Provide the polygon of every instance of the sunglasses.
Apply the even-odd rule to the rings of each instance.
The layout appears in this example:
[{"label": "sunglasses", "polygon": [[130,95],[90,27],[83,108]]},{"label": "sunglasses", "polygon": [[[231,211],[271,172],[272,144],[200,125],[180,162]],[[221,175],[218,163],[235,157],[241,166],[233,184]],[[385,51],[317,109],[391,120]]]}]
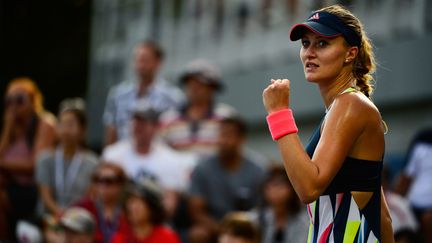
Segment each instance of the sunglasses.
[{"label": "sunglasses", "polygon": [[6,106],[10,106],[15,105],[20,106],[26,103],[29,99],[29,97],[27,95],[23,94],[15,94],[17,95],[13,95],[6,97],[5,104],[6,102]]},{"label": "sunglasses", "polygon": [[121,181],[121,179],[117,177],[101,177],[95,176],[97,177],[92,178],[92,181],[97,184],[112,185],[119,184]]}]

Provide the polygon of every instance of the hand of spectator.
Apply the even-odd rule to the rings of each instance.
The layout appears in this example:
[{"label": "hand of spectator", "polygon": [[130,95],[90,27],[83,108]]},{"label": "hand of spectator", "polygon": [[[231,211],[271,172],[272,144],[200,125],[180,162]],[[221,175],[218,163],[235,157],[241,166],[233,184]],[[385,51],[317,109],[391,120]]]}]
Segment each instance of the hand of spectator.
[{"label": "hand of spectator", "polygon": [[278,79],[276,80],[272,79],[270,84],[263,92],[263,101],[265,108],[269,114],[283,109],[289,108],[290,86],[290,81],[287,79]]}]

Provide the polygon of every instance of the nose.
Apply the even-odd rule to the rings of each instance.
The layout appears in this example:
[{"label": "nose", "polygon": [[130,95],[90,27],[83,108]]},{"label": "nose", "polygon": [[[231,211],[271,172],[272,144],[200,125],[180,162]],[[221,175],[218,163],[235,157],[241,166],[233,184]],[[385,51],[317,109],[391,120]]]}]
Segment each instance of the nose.
[{"label": "nose", "polygon": [[311,45],[306,48],[302,48],[304,53],[304,57],[307,59],[311,59],[316,57],[316,50],[314,46],[312,45]]}]

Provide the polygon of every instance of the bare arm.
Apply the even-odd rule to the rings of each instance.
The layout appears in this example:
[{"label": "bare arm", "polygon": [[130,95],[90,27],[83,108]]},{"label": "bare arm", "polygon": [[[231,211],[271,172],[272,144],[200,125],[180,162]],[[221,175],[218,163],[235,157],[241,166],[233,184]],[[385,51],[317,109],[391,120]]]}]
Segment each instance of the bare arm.
[{"label": "bare arm", "polygon": [[407,193],[410,187],[412,182],[412,178],[407,175],[406,175],[403,171],[399,177],[398,177],[395,188],[395,192],[403,196],[405,196]]},{"label": "bare arm", "polygon": [[384,195],[384,191],[382,189],[381,192],[381,238],[383,243],[394,243],[394,239],[392,225],[392,221],[387,203]]},{"label": "bare arm", "polygon": [[55,215],[59,215],[61,214],[63,209],[57,204],[52,195],[51,189],[47,186],[45,185],[41,185],[39,186],[39,190],[41,197],[42,201],[44,205],[51,213]]},{"label": "bare arm", "polygon": [[198,224],[209,227],[211,229],[217,229],[218,225],[216,221],[212,218],[210,216],[207,211],[205,200],[203,198],[195,196],[191,196],[189,200],[189,212],[191,217],[194,224]]},{"label": "bare arm", "polygon": [[[366,122],[364,118],[360,115],[362,111],[356,108],[355,99],[348,97],[341,97],[341,102],[335,102],[330,113],[327,117],[322,133],[320,141],[315,151],[313,158],[310,158],[305,151],[297,134],[290,134],[278,139],[277,143],[284,162],[286,170],[296,192],[304,203],[308,203],[317,199],[329,184],[338,171],[346,157],[350,152],[354,144],[364,129]],[[269,113],[271,113],[286,108],[289,100],[289,81],[276,83],[273,87],[269,86],[263,93],[264,98],[264,102]],[[273,103],[278,101],[279,105]]]}]

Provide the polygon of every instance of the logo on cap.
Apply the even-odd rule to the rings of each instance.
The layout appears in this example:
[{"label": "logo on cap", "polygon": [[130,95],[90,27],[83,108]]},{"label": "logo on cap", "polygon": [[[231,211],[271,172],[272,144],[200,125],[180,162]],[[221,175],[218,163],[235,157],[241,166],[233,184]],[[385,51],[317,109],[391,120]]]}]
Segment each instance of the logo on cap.
[{"label": "logo on cap", "polygon": [[311,16],[308,20],[318,20],[319,18],[319,13],[315,13],[315,14]]}]

